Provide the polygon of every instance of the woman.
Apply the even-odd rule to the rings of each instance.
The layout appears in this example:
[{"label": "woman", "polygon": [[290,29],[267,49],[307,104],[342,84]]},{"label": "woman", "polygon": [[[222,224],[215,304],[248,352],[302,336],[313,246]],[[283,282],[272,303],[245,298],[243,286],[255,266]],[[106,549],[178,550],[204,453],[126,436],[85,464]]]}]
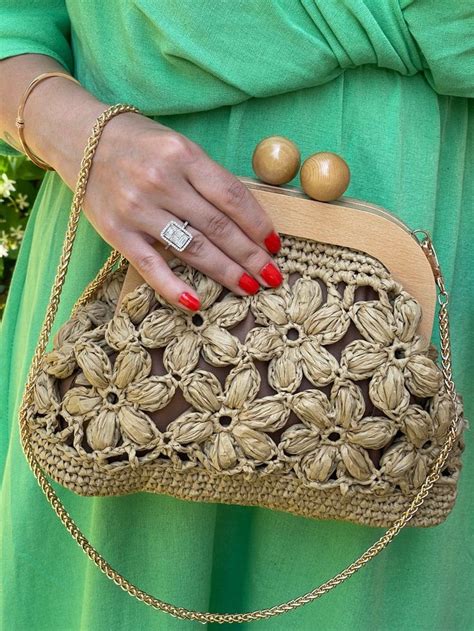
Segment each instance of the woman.
[{"label": "woman", "polygon": [[[281,282],[273,257],[279,246],[270,220],[235,177],[251,175],[250,156],[259,139],[277,133],[296,141],[304,157],[321,149],[343,154],[353,171],[349,195],[385,206],[410,225],[432,231],[452,294],[454,361],[458,388],[465,396],[467,416],[472,410],[472,273],[472,100],[474,93],[471,2],[353,0],[346,2],[301,0],[210,2],[136,0],[129,2],[3,0],[0,9],[0,126],[4,152],[13,151],[17,141],[14,121],[20,97],[31,80],[42,72],[67,69],[82,85],[58,77],[41,82],[30,95],[25,110],[25,136],[32,151],[56,170],[46,175],[25,234],[2,326],[1,524],[4,577],[2,611],[5,630],[94,630],[140,628],[192,629],[196,624],[170,618],[137,603],[107,581],[74,545],[43,498],[20,450],[16,416],[26,375],[43,318],[64,235],[70,201],[84,145],[95,117],[110,103],[133,102],[147,117],[123,113],[108,124],[97,152],[70,269],[55,327],[68,318],[74,301],[114,247],[120,250],[164,297],[191,310],[199,307],[199,296],[168,270],[151,245],[171,218],[188,219],[196,239],[181,257],[241,295]],[[151,594],[192,609],[218,611],[242,611],[269,606],[302,593],[340,570],[375,539],[379,531],[343,523],[313,521],[263,509],[184,502],[169,497],[140,494],[125,497],[84,499],[60,489],[60,497],[92,542],[116,568]],[[352,580],[315,603],[281,618],[260,622],[260,629],[466,629],[474,626],[469,604],[474,567],[466,549],[474,526],[468,516],[468,485],[474,478],[471,458],[467,457],[458,502],[447,522],[431,530],[406,529],[391,547]]]}]

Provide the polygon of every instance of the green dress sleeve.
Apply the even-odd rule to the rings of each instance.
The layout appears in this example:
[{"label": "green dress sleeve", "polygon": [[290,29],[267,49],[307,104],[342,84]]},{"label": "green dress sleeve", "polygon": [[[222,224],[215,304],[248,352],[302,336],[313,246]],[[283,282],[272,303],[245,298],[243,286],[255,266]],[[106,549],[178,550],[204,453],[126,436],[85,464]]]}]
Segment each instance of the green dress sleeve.
[{"label": "green dress sleeve", "polygon": [[[70,23],[64,0],[3,0],[0,4],[0,60],[13,56],[28,53],[44,54],[53,58],[69,71],[73,71],[73,58],[70,43]],[[0,154],[7,155],[19,155],[19,153],[9,145],[0,140]]]},{"label": "green dress sleeve", "polygon": [[419,48],[425,75],[432,88],[439,94],[474,98],[474,2],[470,0],[402,0],[401,7],[405,21],[412,36]]}]

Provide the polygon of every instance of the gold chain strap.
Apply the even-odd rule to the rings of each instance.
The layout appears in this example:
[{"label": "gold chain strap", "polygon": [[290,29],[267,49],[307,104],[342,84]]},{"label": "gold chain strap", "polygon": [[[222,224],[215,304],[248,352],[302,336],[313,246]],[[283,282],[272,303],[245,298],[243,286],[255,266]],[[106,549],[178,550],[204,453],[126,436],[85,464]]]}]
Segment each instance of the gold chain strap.
[{"label": "gold chain strap", "polygon": [[[37,462],[29,439],[30,435],[27,419],[27,410],[33,399],[34,385],[58,306],[62,288],[68,267],[92,160],[104,127],[111,118],[123,112],[138,112],[136,107],[125,105],[116,105],[107,109],[97,120],[86,147],[71,208],[71,212],[63,247],[45,318],[31,364],[19,413],[20,431],[23,449],[29,465],[49,503],[69,533],[93,562],[105,575],[129,594],[149,606],[178,618],[196,621],[202,623],[240,623],[265,619],[280,615],[312,602],[348,579],[382,551],[394,538],[415,514],[438,479],[452,449],[456,443],[461,426],[457,396],[452,373],[448,310],[448,296],[433,245],[428,234],[422,231],[414,231],[413,236],[417,239],[417,233],[423,233],[421,245],[431,264],[438,288],[440,340],[443,380],[452,404],[454,418],[448,431],[446,440],[425,481],[406,509],[390,528],[365,552],[343,571],[313,590],[299,597],[269,608],[243,613],[213,613],[190,610],[162,601],[136,587],[109,564],[84,536],[63,505]],[[95,278],[87,287],[75,305],[73,311],[86,302],[103,283],[121,256],[119,252],[113,251]],[[127,262],[122,259],[121,267]]]}]

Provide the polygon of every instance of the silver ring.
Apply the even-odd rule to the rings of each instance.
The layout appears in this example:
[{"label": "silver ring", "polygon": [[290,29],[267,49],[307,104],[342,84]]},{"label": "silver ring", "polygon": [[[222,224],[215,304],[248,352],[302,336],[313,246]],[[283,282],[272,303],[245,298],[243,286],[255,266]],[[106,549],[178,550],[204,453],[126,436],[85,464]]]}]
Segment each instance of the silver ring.
[{"label": "silver ring", "polygon": [[175,249],[180,252],[184,250],[192,240],[194,236],[185,228],[190,224],[186,220],[183,225],[179,225],[175,220],[170,220],[165,226],[161,232],[160,235],[168,245],[164,248],[167,249],[171,246]]}]

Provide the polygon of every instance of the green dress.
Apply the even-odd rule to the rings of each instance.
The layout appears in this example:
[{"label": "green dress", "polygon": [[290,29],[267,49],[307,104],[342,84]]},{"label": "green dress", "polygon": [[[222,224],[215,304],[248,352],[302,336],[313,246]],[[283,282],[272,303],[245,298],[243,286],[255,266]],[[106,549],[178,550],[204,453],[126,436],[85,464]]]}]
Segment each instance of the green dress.
[{"label": "green dress", "polygon": [[[470,417],[474,412],[474,381],[473,124],[474,69],[472,43],[473,0],[346,0],[178,0],[2,0],[0,7],[0,58],[28,52],[50,55],[71,71],[87,89],[108,103],[129,102],[203,146],[210,156],[236,175],[251,176],[251,154],[258,140],[273,133],[288,136],[298,144],[304,157],[323,149],[345,156],[353,173],[348,195],[382,205],[413,226],[432,231],[452,294],[451,304],[455,375]],[[92,542],[116,568],[149,593],[191,609],[234,612],[270,606],[308,591],[342,569],[379,536],[381,530],[338,522],[315,521],[265,509],[188,502],[146,493],[117,498],[81,498],[61,488],[60,497]],[[2,587],[0,612],[4,631],[89,631],[202,628],[196,623],[177,620],[139,604],[105,578],[86,558],[59,523],[34,480],[20,448],[16,418],[24,381],[44,314],[63,239],[72,194],[55,173],[47,173],[27,227],[1,329],[1,456],[2,486],[0,498]],[[316,602],[280,618],[254,623],[259,630],[474,630],[472,599],[474,572],[472,484],[474,473],[471,433],[467,432],[467,449],[456,506],[446,522],[433,529],[408,529],[381,555],[348,582]],[[71,305],[111,251],[83,216],[55,328],[69,316]]]}]

